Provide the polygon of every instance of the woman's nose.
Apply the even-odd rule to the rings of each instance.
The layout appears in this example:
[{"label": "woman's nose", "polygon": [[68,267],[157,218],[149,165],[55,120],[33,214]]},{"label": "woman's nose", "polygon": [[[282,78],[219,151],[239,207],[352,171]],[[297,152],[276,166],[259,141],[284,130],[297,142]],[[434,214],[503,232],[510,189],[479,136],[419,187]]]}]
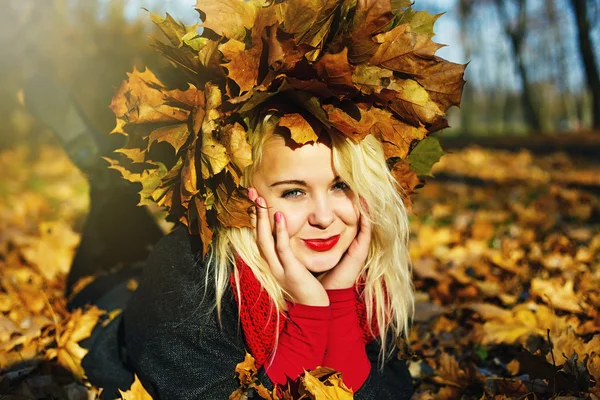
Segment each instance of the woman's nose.
[{"label": "woman's nose", "polygon": [[325,228],[332,224],[335,219],[335,212],[332,204],[330,200],[327,196],[323,196],[315,199],[312,205],[312,209],[309,215],[309,219],[308,220],[311,225],[320,227]]}]

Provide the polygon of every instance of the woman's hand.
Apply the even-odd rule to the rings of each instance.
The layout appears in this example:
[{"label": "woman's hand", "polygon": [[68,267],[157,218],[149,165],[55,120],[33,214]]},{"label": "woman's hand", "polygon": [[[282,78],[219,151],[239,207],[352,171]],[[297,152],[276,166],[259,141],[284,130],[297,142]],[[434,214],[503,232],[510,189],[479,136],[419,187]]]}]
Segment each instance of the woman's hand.
[{"label": "woman's hand", "polygon": [[[319,279],[325,290],[336,289],[344,289],[352,287],[363,268],[367,260],[372,234],[372,225],[369,217],[361,212],[359,232],[338,264],[331,270],[320,276]],[[361,197],[361,203],[368,214],[368,208],[366,202]]]},{"label": "woman's hand", "polygon": [[275,278],[286,292],[299,304],[315,306],[329,306],[328,296],[323,286],[302,263],[296,259],[289,244],[289,237],[286,226],[285,218],[281,212],[275,212],[275,240],[273,236],[273,232],[266,202],[264,198],[260,197],[254,188],[249,188],[248,193],[250,200],[256,203],[255,212],[252,216],[252,223],[256,230],[256,237],[258,245],[263,257],[267,262]]}]

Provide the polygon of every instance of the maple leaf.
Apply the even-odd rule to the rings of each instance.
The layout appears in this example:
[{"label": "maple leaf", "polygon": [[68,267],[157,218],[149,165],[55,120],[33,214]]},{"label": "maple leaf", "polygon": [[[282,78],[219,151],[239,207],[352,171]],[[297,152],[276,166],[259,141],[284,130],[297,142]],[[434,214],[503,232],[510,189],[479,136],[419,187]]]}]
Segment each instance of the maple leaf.
[{"label": "maple leaf", "polygon": [[228,62],[221,65],[227,68],[229,78],[235,81],[240,88],[241,93],[250,91],[253,87],[257,85],[258,73],[258,69],[260,61],[260,52],[258,52],[246,49],[246,45],[242,42],[231,38],[230,40],[219,46],[219,50],[223,53],[224,57]]},{"label": "maple leaf", "polygon": [[374,97],[382,104],[385,104],[398,115],[416,126],[423,124],[433,124],[440,118],[444,116],[444,114],[437,104],[431,100],[428,92],[420,84],[413,80],[407,80],[393,79],[390,84]]},{"label": "maple leaf", "polygon": [[321,79],[331,85],[344,85],[349,87],[353,86],[352,78],[353,72],[353,68],[348,61],[348,49],[344,48],[341,52],[334,54],[326,54],[315,63],[316,70]]},{"label": "maple leaf", "polygon": [[182,124],[169,125],[155,130],[150,134],[148,142],[148,151],[151,145],[155,142],[166,142],[170,144],[174,149],[176,154],[182,146],[186,143],[190,134],[189,129],[187,123],[180,123]]},{"label": "maple leaf", "polygon": [[81,361],[88,351],[87,349],[81,347],[78,343],[90,336],[99,318],[106,313],[95,306],[93,306],[85,310],[76,309],[70,316],[63,329],[57,330],[57,343],[56,348],[47,349],[46,356],[50,359],[56,358],[61,365],[73,373],[78,379],[82,379],[86,375],[81,365]]},{"label": "maple leaf", "polygon": [[119,392],[121,395],[123,400],[152,400],[152,398],[148,392],[146,391],[141,382],[136,374],[134,374],[134,381],[131,386],[127,391],[121,391],[119,388]]},{"label": "maple leaf", "polygon": [[21,242],[21,252],[26,260],[36,266],[44,277],[49,280],[53,279],[58,275],[64,276],[68,273],[75,250],[80,240],[80,236],[72,231],[71,227],[64,222],[42,222],[39,227],[40,236],[36,238],[31,237],[27,239],[27,243]]},{"label": "maple leaf", "polygon": [[168,39],[174,47],[181,47],[186,39],[189,46],[190,37],[197,37],[196,31],[197,25],[187,26],[174,20],[168,12],[164,18],[149,12],[151,21],[157,25]]},{"label": "maple leaf", "polygon": [[317,368],[300,376],[300,394],[304,392],[310,395],[310,397],[315,399],[340,400],[353,399],[353,391],[346,386],[342,380],[340,373],[330,368],[324,367],[317,367]]},{"label": "maple leaf", "polygon": [[419,34],[412,32],[409,24],[403,24],[387,32],[375,36],[375,40],[380,44],[377,49],[376,53],[370,58],[369,64],[378,66],[395,71],[409,74],[410,72],[415,70],[415,66],[423,64],[428,59],[432,59],[436,51],[443,46],[432,41],[428,35]]},{"label": "maple leaf", "polygon": [[318,137],[310,123],[300,114],[296,113],[287,113],[281,117],[278,125],[289,129],[292,138],[296,143],[303,144],[311,141],[316,142]]},{"label": "maple leaf", "polygon": [[198,0],[195,7],[204,16],[202,26],[213,31],[218,34],[227,38],[241,41],[245,38],[246,30],[253,27],[257,12],[262,5],[261,1],[253,0],[247,1],[233,0],[211,1]]},{"label": "maple leaf", "polygon": [[362,64],[370,59],[371,56],[376,52],[378,45],[372,37],[384,30],[392,20],[394,16],[392,12],[392,3],[388,0],[384,1],[376,0],[357,0],[354,17],[349,32],[349,39],[348,44],[350,61],[355,64]]},{"label": "maple leaf", "polygon": [[411,169],[415,171],[419,175],[431,176],[431,168],[441,158],[444,153],[437,138],[429,137],[418,143],[416,147],[409,153],[407,160],[410,164]]},{"label": "maple leaf", "polygon": [[553,307],[564,310],[576,313],[583,312],[584,309],[588,307],[586,303],[578,297],[574,290],[574,284],[573,280],[567,280],[564,285],[561,284],[554,280],[549,281],[538,278],[531,279],[531,292],[539,297],[544,301],[548,303]]},{"label": "maple leaf", "polygon": [[438,18],[442,16],[443,13],[432,15],[425,11],[415,11],[409,8],[401,15],[401,16],[398,20],[398,24],[403,24],[407,23],[410,25],[411,31],[415,33],[420,34],[428,35],[430,38],[434,36],[434,25]]}]

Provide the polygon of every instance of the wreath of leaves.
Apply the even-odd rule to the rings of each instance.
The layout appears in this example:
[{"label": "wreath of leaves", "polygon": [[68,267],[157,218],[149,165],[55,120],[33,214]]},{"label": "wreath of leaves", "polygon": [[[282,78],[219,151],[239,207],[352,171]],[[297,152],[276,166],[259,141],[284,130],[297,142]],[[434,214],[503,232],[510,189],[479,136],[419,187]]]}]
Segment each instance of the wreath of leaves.
[{"label": "wreath of leaves", "polygon": [[[109,163],[127,179],[142,184],[140,205],[152,202],[167,208],[171,217],[187,225],[191,234],[200,234],[206,254],[217,226],[251,226],[247,210],[252,205],[240,183],[245,167],[253,163],[247,137],[256,125],[257,111],[291,101],[306,112],[282,113],[278,126],[288,132],[293,140],[301,144],[318,139],[308,119],[316,119],[330,131],[359,141],[369,134],[376,136],[383,144],[388,164],[405,193],[410,193],[420,181],[417,175],[427,175],[443,153],[436,139],[427,135],[447,126],[445,115],[448,108],[460,103],[465,65],[448,62],[434,55],[443,46],[432,41],[434,23],[441,16],[412,10],[410,0],[285,0],[281,1],[241,0],[198,0],[196,6],[203,24],[186,27],[167,14],[165,18],[150,13],[152,20],[168,38],[168,44],[155,39],[156,48],[186,75],[188,86],[185,90],[168,88],[148,69],[142,72],[135,69],[121,85],[110,104],[118,122],[112,133],[127,136],[127,143]],[[174,151],[174,155],[151,151],[159,142],[166,142]],[[196,32],[199,26],[203,27],[202,35]]]}]

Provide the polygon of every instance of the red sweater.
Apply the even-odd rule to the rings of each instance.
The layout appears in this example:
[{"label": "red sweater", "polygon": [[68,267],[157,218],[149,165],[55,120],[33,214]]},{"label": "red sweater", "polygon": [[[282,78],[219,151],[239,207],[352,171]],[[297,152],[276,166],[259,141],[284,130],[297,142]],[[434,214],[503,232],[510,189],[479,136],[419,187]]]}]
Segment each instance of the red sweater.
[{"label": "red sweater", "polygon": [[[288,303],[288,314],[281,313],[278,328],[276,324],[277,317],[269,297],[246,264],[238,258],[237,266],[240,278],[241,305],[238,296],[235,281],[232,274],[230,281],[236,299],[240,305],[240,317],[245,339],[259,369],[264,364],[267,374],[274,384],[284,385],[290,377],[293,381],[305,370],[312,370],[319,366],[326,366],[341,372],[346,385],[356,391],[362,386],[368,376],[371,366],[366,354],[365,344],[374,339],[366,322],[366,311],[357,289],[353,288],[327,291],[331,305],[322,307]],[[278,347],[273,351],[276,331],[279,331]],[[272,362],[268,364],[269,356],[273,356]],[[376,325],[372,332],[377,335]]]}]

